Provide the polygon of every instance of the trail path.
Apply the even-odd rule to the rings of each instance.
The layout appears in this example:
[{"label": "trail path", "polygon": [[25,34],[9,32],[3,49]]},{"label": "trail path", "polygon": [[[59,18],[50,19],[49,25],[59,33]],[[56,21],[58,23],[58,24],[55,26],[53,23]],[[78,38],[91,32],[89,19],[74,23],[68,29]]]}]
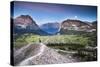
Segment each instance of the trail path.
[{"label": "trail path", "polygon": [[46,64],[55,64],[64,63],[74,62],[78,61],[72,58],[71,59],[69,55],[66,55],[66,57],[60,54],[55,50],[46,46],[46,45],[42,43],[37,43],[39,44],[29,44],[23,47],[16,51],[15,50],[14,58],[15,62],[14,60],[15,65],[20,65],[18,66],[25,65],[31,65]]},{"label": "trail path", "polygon": [[32,59],[36,58],[36,57],[41,55],[43,52],[45,48],[45,44],[44,46],[43,43],[40,43],[40,48],[41,49],[37,50],[37,54],[33,55],[33,56],[26,59],[22,61],[19,65],[25,65],[30,64],[28,62]]}]

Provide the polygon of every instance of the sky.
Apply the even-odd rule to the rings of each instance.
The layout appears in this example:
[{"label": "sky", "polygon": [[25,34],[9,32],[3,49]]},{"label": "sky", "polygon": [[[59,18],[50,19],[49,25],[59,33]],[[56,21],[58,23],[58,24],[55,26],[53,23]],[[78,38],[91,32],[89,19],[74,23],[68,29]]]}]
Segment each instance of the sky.
[{"label": "sky", "polygon": [[70,19],[76,19],[78,20],[91,22],[97,20],[97,7],[95,6],[89,6],[83,5],[85,6],[79,5],[75,5],[61,4],[53,4],[43,3],[39,3],[33,2],[35,3],[31,2],[25,2],[15,1],[13,7],[14,5],[13,13],[13,17],[15,18],[21,15],[30,15],[37,24],[39,25],[50,22],[59,22],[59,23],[65,20]]}]

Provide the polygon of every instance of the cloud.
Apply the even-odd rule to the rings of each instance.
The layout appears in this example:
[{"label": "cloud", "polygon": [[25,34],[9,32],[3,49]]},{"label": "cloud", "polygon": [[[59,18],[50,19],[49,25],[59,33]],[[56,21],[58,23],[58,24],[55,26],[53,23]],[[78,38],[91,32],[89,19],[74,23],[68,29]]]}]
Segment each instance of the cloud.
[{"label": "cloud", "polygon": [[74,16],[74,19],[78,19],[78,16]]}]

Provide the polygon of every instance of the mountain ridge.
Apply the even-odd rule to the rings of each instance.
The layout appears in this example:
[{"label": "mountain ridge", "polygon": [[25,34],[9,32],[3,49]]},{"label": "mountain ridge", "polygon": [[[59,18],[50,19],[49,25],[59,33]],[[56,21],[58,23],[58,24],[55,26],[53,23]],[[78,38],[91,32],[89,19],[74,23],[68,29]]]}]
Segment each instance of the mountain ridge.
[{"label": "mountain ridge", "polygon": [[60,24],[57,22],[50,22],[48,23],[42,24],[40,27],[41,29],[51,34],[55,34],[57,31],[58,33],[58,31]]},{"label": "mountain ridge", "polygon": [[[13,24],[14,22],[13,26],[14,30],[14,33],[31,33],[41,35],[52,35],[60,33],[61,34],[67,34],[69,32],[73,31],[77,33],[77,32],[81,31],[79,32],[85,32],[83,33],[88,32],[96,31],[97,23],[97,21],[94,21],[90,23],[91,22],[85,22],[80,20],[74,19],[67,19],[61,22],[62,23],[56,22],[51,22],[45,23],[39,26],[34,20],[31,16],[27,15],[21,15],[19,16],[12,20],[14,20]],[[70,33],[72,34],[74,32]]]},{"label": "mountain ridge", "polygon": [[[91,32],[96,30],[96,28],[93,28],[93,24],[91,23],[87,23],[83,21],[79,20],[66,19],[68,20],[64,20],[61,24],[61,27],[59,33],[63,34],[74,34],[74,31],[77,35],[78,33],[82,33],[85,32],[83,33]],[[95,25],[95,27],[96,27],[96,26]],[[70,32],[71,33],[69,33],[69,32]]]},{"label": "mountain ridge", "polygon": [[13,24],[14,22],[14,32],[17,33],[32,33],[42,35],[48,35],[48,33],[44,32],[46,31],[41,30],[34,20],[33,20],[31,16],[27,15],[21,15],[15,18]]}]

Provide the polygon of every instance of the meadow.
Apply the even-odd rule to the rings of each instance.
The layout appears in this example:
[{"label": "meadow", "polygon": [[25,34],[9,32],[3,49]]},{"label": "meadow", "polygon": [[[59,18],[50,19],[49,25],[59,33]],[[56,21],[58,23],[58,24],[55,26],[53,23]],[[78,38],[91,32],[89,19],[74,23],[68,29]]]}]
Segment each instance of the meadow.
[{"label": "meadow", "polygon": [[18,49],[30,43],[35,43],[33,44],[38,43],[40,43],[41,42],[48,46],[48,47],[52,48],[56,50],[58,50],[59,53],[63,53],[67,54],[66,51],[70,53],[77,52],[74,54],[73,55],[78,57],[81,58],[82,62],[83,60],[86,61],[90,61],[97,60],[97,48],[96,50],[97,44],[97,39],[96,41],[97,37],[95,31],[94,33],[79,35],[57,35],[47,36],[43,36],[32,34],[24,34],[17,37],[16,38],[15,40],[14,38],[14,48],[17,49]]}]

